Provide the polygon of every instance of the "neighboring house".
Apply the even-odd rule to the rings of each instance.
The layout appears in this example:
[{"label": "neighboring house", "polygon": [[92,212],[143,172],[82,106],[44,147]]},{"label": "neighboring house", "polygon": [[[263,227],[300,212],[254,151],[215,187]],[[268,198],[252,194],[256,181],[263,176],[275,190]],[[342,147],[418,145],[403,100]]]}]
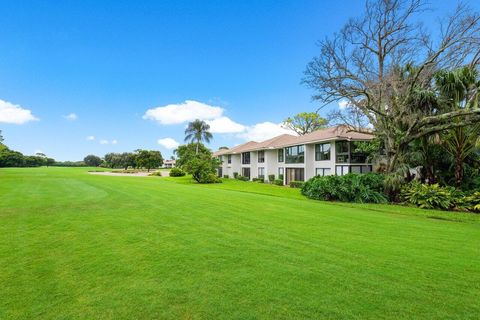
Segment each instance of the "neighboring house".
[{"label": "neighboring house", "polygon": [[212,154],[221,160],[222,164],[218,171],[219,176],[228,176],[233,179],[235,173],[247,177],[268,179],[268,175],[275,175],[276,179],[283,179],[285,185],[293,181],[305,181],[317,175],[343,175],[351,172],[356,173],[365,173],[373,171],[373,164],[367,160],[366,154],[355,153],[355,143],[359,141],[369,141],[373,139],[374,135],[365,133],[349,132],[346,126],[338,126],[319,130],[302,136],[296,136],[284,134],[262,142],[251,141],[229,149],[223,149]]},{"label": "neighboring house", "polygon": [[164,160],[163,165],[164,168],[174,168],[176,163],[176,160]]}]

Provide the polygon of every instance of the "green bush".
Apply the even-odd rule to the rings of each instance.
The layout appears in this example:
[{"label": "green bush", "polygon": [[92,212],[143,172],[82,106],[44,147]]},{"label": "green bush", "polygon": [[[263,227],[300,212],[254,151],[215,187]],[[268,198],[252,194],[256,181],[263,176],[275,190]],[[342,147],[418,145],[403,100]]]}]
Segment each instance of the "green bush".
[{"label": "green bush", "polygon": [[266,181],[262,178],[253,178],[252,181],[260,183],[264,183]]},{"label": "green bush", "polygon": [[383,193],[383,183],[384,175],[374,173],[362,174],[355,174],[352,173],[342,176],[331,175],[327,176],[317,176],[305,182],[302,188],[302,194],[310,198],[318,200],[366,203],[383,203],[388,200]]},{"label": "green bush", "polygon": [[223,175],[223,178],[228,179],[229,177],[229,175]]},{"label": "green bush", "polygon": [[283,186],[283,180],[281,179],[275,179],[273,183],[274,184],[278,186]]},{"label": "green bush", "polygon": [[430,209],[453,210],[465,211],[480,212],[480,192],[476,191],[469,194],[464,193],[460,190],[453,187],[442,187],[437,184],[429,185],[414,181],[403,188],[401,196],[405,203],[414,205],[421,208]]},{"label": "green bush", "polygon": [[467,209],[471,211],[478,212],[480,212],[480,191],[477,191],[467,196],[465,200],[467,204]]},{"label": "green bush", "polygon": [[268,181],[271,183],[273,183],[275,179],[275,175],[274,174],[270,174],[269,176],[268,174]]},{"label": "green bush", "polygon": [[421,183],[417,181],[415,181],[402,188],[401,197],[406,203],[427,209],[437,209],[448,210],[456,207],[455,198],[459,196],[459,193],[454,193],[455,189],[450,187],[442,187],[437,184],[430,185]]},{"label": "green bush", "polygon": [[283,181],[284,179],[284,175],[283,174],[279,174],[278,177],[278,179]]},{"label": "green bush", "polygon": [[236,179],[239,180],[244,181],[248,181],[251,180],[247,177],[245,177],[241,175],[237,175]]},{"label": "green bush", "polygon": [[150,173],[149,176],[162,176],[161,172],[160,171],[157,171]]},{"label": "green bush", "polygon": [[239,173],[238,172],[234,172],[233,175],[234,179],[237,179],[239,175]]},{"label": "green bush", "polygon": [[289,185],[292,188],[301,188],[304,184],[304,182],[302,181],[291,181]]},{"label": "green bush", "polygon": [[182,169],[178,168],[172,168],[169,173],[169,176],[172,177],[181,177],[186,175],[186,174]]}]

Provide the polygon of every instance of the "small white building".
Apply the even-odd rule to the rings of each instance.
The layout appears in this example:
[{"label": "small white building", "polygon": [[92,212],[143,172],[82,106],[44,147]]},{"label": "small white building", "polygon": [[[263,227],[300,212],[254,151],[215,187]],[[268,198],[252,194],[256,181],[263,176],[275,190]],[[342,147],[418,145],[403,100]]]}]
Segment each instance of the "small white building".
[{"label": "small white building", "polygon": [[174,168],[176,164],[176,160],[172,159],[174,160],[168,159],[170,160],[164,160],[163,164],[163,168]]},{"label": "small white building", "polygon": [[317,175],[343,175],[349,173],[365,173],[373,171],[373,164],[367,160],[366,154],[355,152],[355,143],[362,141],[371,141],[374,135],[366,133],[349,132],[347,126],[338,126],[319,130],[302,136],[296,136],[284,134],[262,142],[250,141],[232,148],[219,150],[213,154],[223,162],[218,171],[219,176],[227,176],[232,178],[237,174],[250,178],[262,178],[267,180],[269,175],[275,175],[275,179],[283,179],[285,185],[293,181],[305,181]]}]

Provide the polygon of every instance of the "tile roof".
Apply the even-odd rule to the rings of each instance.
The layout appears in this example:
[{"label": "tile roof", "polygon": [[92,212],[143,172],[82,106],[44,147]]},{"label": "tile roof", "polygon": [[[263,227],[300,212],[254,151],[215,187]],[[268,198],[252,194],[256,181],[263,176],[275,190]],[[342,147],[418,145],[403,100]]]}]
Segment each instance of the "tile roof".
[{"label": "tile roof", "polygon": [[232,148],[219,150],[212,155],[217,156],[227,154],[235,154],[250,151],[270,149],[275,149],[290,146],[332,140],[348,140],[352,141],[359,140],[369,140],[373,139],[373,134],[354,132],[349,130],[347,126],[340,125],[340,126],[326,128],[318,130],[302,136],[295,136],[287,134],[283,134],[261,142],[250,141]]}]

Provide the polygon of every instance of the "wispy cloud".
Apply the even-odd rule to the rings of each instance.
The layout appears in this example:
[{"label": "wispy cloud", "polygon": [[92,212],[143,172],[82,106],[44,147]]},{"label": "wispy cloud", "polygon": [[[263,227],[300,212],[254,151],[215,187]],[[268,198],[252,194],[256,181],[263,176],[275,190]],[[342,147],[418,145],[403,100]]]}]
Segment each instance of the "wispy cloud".
[{"label": "wispy cloud", "polygon": [[105,139],[102,139],[98,142],[103,145],[109,144],[109,141]]},{"label": "wispy cloud", "polygon": [[95,136],[91,135],[89,136],[87,136],[86,139],[87,141],[91,141],[95,140]]},{"label": "wispy cloud", "polygon": [[186,100],[185,102],[177,104],[171,104],[147,110],[143,116],[144,119],[153,120],[165,125],[179,124],[195,120],[195,119],[208,120],[216,119],[222,116],[224,110],[219,107],[213,106],[200,102],[192,100]]},{"label": "wispy cloud", "polygon": [[30,121],[38,121],[39,119],[34,116],[30,110],[22,108],[22,107],[0,99],[0,123],[18,124],[22,124],[26,123]]},{"label": "wispy cloud", "polygon": [[67,115],[62,116],[67,120],[70,121],[74,121],[78,119],[78,117],[75,113],[71,113]]}]

